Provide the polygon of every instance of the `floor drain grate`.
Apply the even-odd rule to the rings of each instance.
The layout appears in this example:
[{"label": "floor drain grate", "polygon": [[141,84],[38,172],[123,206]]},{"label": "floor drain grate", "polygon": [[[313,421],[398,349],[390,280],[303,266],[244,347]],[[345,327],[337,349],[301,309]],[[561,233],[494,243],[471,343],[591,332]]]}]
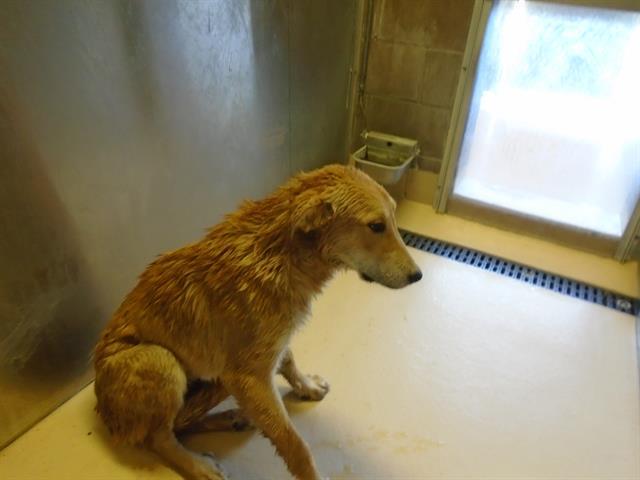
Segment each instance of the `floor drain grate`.
[{"label": "floor drain grate", "polygon": [[627,297],[590,285],[531,268],[477,251],[407,232],[401,231],[402,238],[408,246],[430,253],[500,274],[511,278],[554,291],[573,297],[608,307],[628,314],[637,315],[640,311],[640,300]]}]

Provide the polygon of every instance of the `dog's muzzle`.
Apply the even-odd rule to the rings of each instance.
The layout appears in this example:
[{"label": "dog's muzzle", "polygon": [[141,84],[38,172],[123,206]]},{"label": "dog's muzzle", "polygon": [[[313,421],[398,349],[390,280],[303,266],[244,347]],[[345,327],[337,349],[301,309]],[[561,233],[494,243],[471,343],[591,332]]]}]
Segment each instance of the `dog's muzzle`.
[{"label": "dog's muzzle", "polygon": [[412,273],[407,276],[407,283],[403,285],[395,286],[389,285],[385,283],[381,283],[376,280],[363,272],[358,272],[361,279],[367,282],[374,283],[372,282],[379,283],[390,288],[402,288],[402,287],[410,284],[415,283],[421,280],[423,275],[421,271],[417,270],[416,272]]}]

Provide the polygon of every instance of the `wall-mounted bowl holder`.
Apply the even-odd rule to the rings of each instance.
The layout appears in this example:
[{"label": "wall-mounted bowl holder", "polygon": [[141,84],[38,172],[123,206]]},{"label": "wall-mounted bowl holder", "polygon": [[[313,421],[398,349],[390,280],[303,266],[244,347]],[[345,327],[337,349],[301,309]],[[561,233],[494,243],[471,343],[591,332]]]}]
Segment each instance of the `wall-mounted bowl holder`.
[{"label": "wall-mounted bowl holder", "polygon": [[351,156],[357,168],[361,169],[379,183],[386,186],[396,184],[402,177],[408,167],[419,153],[418,140],[409,139],[374,131],[368,132],[364,131],[362,135],[365,145],[353,153]]}]

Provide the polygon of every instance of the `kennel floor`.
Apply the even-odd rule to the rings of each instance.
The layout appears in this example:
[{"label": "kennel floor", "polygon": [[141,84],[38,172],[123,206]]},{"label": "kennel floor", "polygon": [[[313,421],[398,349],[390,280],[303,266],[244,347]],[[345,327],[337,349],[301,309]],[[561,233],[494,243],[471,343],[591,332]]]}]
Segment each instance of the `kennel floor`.
[{"label": "kennel floor", "polygon": [[[293,421],[310,445],[322,474],[333,479],[640,479],[640,405],[635,317],[413,249],[424,274],[423,281],[397,292],[360,281],[353,272],[337,276],[314,305],[313,317],[292,343],[299,365],[306,371],[323,375],[331,382],[331,393],[320,403],[302,403],[290,397],[284,383],[281,388]],[[93,413],[95,399],[90,385],[0,453],[0,479],[169,479],[178,477],[147,452],[111,445],[105,429]],[[267,440],[255,433],[215,433],[192,436],[185,442],[193,448],[216,453],[231,477],[238,480],[273,480],[290,478]]]},{"label": "kennel floor", "polygon": [[399,203],[397,211],[398,224],[408,231],[457,245],[477,250],[494,256],[575,280],[635,298],[640,298],[640,264],[636,261],[629,261],[623,264],[611,258],[607,258],[540,239],[492,227],[451,215],[437,215],[430,205],[410,200],[404,200]]}]

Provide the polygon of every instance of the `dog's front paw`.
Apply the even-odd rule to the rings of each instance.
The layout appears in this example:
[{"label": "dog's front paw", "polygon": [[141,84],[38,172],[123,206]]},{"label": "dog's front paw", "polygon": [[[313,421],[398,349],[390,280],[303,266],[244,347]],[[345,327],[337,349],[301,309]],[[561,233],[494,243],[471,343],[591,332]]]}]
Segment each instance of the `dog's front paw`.
[{"label": "dog's front paw", "polygon": [[305,375],[299,379],[294,386],[294,392],[300,399],[318,401],[322,400],[330,390],[330,386],[328,382],[318,375]]}]

